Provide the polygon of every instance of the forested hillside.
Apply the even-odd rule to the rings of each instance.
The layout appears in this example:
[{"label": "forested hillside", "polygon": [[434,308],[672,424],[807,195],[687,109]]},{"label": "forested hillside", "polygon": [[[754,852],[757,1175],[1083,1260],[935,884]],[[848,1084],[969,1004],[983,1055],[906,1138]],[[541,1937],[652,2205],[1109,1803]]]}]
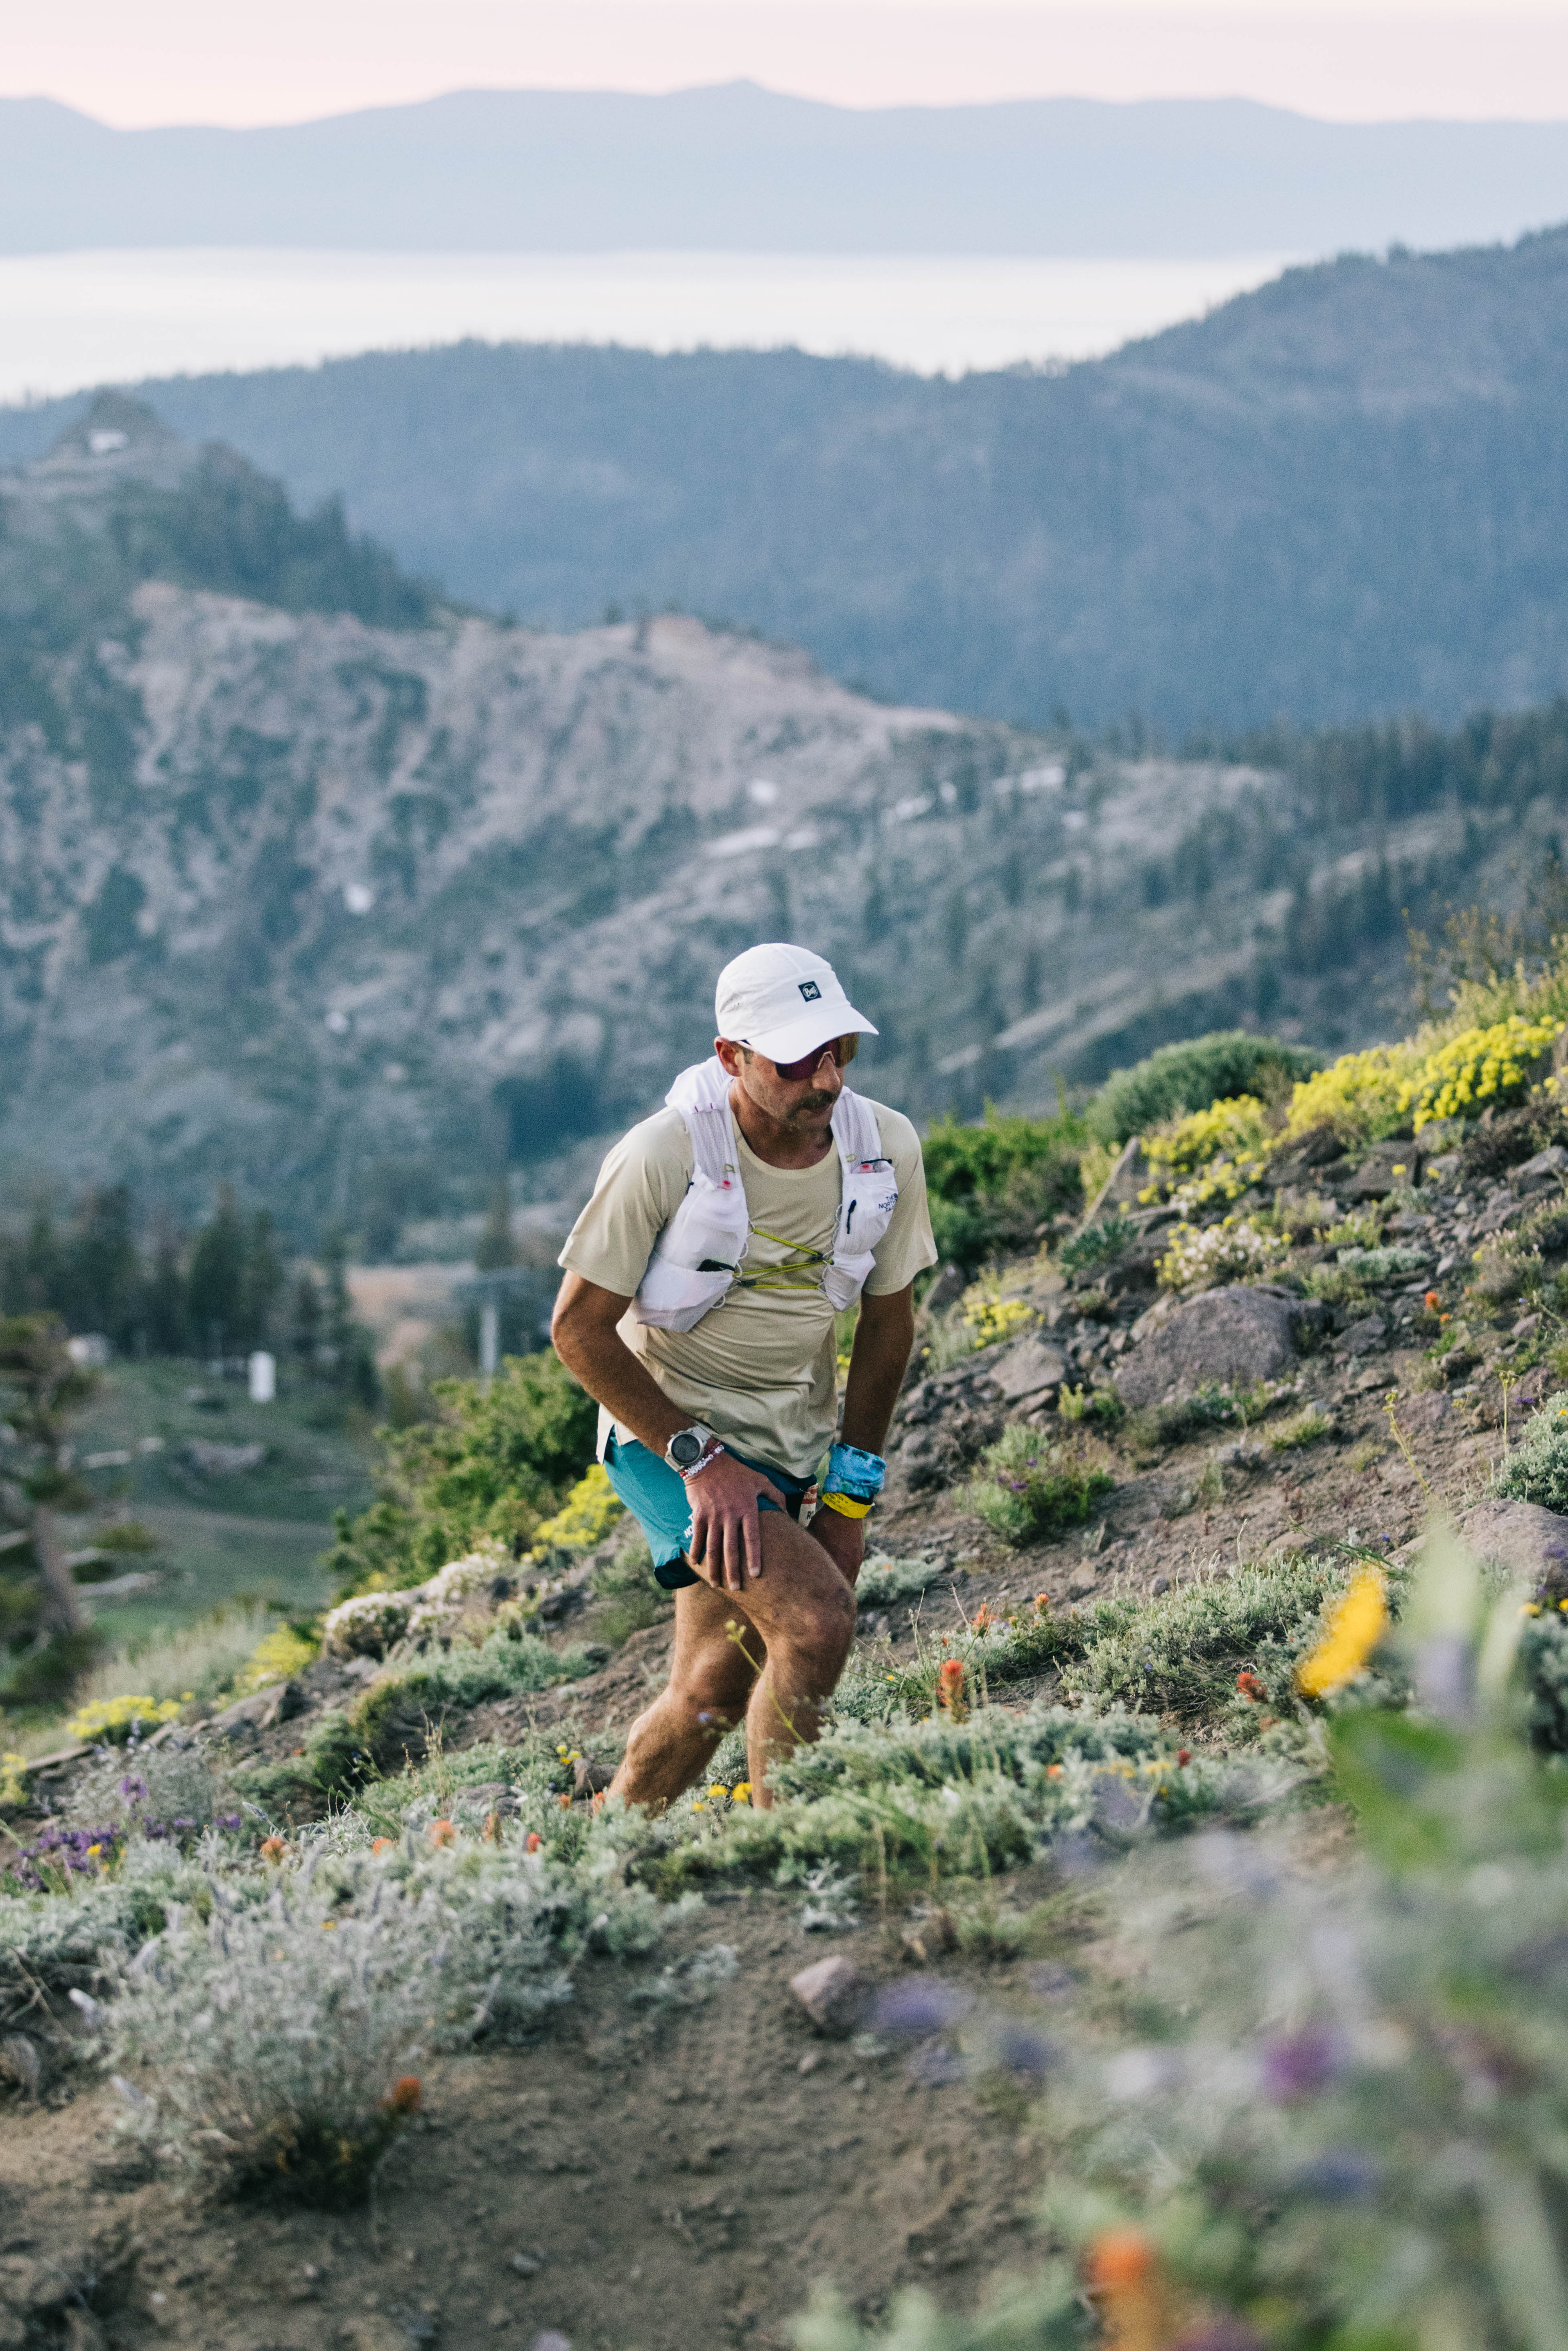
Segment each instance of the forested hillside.
[{"label": "forested hillside", "polygon": [[922,1118],[996,1100],[1034,1107],[1172,1037],[1239,1023],[1322,1047],[1363,1041],[1408,1001],[1403,911],[1437,927],[1444,901],[1533,902],[1536,929],[1561,927],[1561,828],[1568,798],[1568,708],[1471,722],[1451,737],[1421,728],[1255,737],[1188,759],[866,700],[829,680],[798,652],[671,615],[565,634],[523,631],[448,607],[325,508],[306,516],[230,452],[192,450],[136,403],[108,395],[48,459],[5,485],[0,528],[0,1165],[16,1203],[34,1176],[134,1187],[140,1207],[198,1220],[225,1180],[297,1242],[343,1227],[361,1248],[393,1250],[402,1218],[476,1210],[506,1166],[540,1199],[581,1188],[604,1136],[658,1101],[675,1069],[706,1047],[715,973],[757,938],[796,935],[829,951],[883,1032],[863,1063],[868,1087]]},{"label": "forested hillside", "polygon": [[[1342,260],[1287,277],[1199,321],[1056,375],[1019,371],[931,381],[866,360],[478,344],[151,386],[154,405],[183,434],[227,441],[308,501],[341,493],[350,518],[451,593],[553,630],[674,605],[802,644],[832,674],[894,699],[1046,726],[1061,708],[1094,732],[1132,711],[1169,736],[1273,721],[1336,723],[1416,711],[1448,724],[1482,705],[1515,709],[1568,688],[1568,230],[1503,249]],[[0,414],[0,456],[34,457],[84,408],[78,400]]]}]

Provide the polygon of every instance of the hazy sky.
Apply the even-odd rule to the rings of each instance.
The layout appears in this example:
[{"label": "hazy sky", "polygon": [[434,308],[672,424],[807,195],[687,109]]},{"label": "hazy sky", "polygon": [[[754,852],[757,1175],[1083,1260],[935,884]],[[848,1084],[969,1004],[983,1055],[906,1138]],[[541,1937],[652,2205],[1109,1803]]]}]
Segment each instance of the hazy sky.
[{"label": "hazy sky", "polygon": [[1568,0],[1503,0],[1491,9],[1437,7],[1414,0],[1235,0],[1230,6],[1193,6],[1188,0],[1083,0],[1056,7],[1028,0],[950,0],[943,6],[896,0],[75,0],[68,11],[5,0],[0,94],[48,94],[116,124],[284,121],[469,87],[606,88],[653,91],[747,76],[774,87],[856,106],[1071,94],[1113,99],[1237,94],[1342,120],[1420,116],[1568,118]]}]

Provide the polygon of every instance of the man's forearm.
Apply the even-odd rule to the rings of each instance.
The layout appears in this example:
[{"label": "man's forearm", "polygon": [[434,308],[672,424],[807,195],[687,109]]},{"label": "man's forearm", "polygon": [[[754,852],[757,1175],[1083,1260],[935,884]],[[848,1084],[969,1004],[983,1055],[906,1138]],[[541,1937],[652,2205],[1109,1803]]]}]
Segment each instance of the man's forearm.
[{"label": "man's forearm", "polygon": [[881,1454],[914,1343],[915,1324],[912,1294],[905,1290],[885,1299],[862,1299],[848,1375],[842,1425],[842,1442],[873,1453]]}]

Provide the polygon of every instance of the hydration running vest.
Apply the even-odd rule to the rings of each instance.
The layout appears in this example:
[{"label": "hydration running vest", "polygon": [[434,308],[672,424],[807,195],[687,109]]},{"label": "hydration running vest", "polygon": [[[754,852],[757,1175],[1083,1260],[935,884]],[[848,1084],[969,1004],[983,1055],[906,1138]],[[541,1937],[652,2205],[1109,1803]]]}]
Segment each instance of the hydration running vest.
[{"label": "hydration running vest", "polygon": [[[659,1236],[632,1308],[639,1322],[655,1327],[688,1332],[726,1296],[747,1251],[751,1231],[729,1099],[730,1081],[716,1055],[681,1073],[666,1095],[666,1103],[680,1112],[693,1143],[694,1168],[689,1186],[671,1220]],[[853,1304],[873,1268],[874,1248],[885,1233],[899,1196],[894,1164],[883,1156],[875,1115],[863,1099],[845,1087],[835,1104],[830,1125],[841,1164],[841,1200],[831,1254],[821,1285],[835,1310]]]}]

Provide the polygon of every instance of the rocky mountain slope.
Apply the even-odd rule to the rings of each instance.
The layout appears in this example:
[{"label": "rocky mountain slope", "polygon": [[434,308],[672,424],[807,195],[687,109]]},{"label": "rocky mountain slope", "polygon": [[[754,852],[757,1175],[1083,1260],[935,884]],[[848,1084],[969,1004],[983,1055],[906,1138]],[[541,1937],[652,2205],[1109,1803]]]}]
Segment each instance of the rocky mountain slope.
[{"label": "rocky mountain slope", "polygon": [[996,1099],[1037,1104],[1175,1034],[1257,1021],[1327,1044],[1375,1034],[1405,987],[1398,911],[1448,893],[1518,894],[1521,865],[1548,866],[1567,779],[1551,723],[1443,750],[1425,737],[1380,749],[1375,810],[1332,746],[1321,769],[1112,755],[1062,731],[1044,736],[855,695],[795,651],[671,613],[558,635],[453,610],[324,513],[304,518],[235,458],[190,450],[138,405],[107,397],[47,461],[0,479],[0,596],[10,620],[0,695],[0,1146],[14,1188],[36,1172],[137,1184],[146,1199],[193,1214],[226,1178],[308,1235],[329,1217],[358,1224],[370,1188],[392,1186],[409,1214],[471,1207],[508,1163],[545,1198],[586,1182],[596,1141],[658,1100],[677,1067],[706,1050],[715,973],[755,939],[798,935],[828,951],[883,1032],[862,1063],[866,1086],[922,1117]]},{"label": "rocky mountain slope", "polygon": [[[1296,1676],[1350,1575],[1372,1563],[1402,1593],[1427,1514],[1448,1513],[1537,1618],[1568,1590],[1568,1519],[1490,1487],[1541,1443],[1521,1427],[1561,1372],[1568,1127],[1554,1100],[1375,1144],[1354,1122],[1310,1123],[1271,1153],[1245,1215],[1279,1242],[1269,1280],[1155,1290],[1180,1207],[1136,1201],[1135,1154],[1094,1221],[1057,1256],[1002,1267],[960,1353],[967,1301],[929,1306],[893,1447],[894,1471],[836,1730],[765,1818],[747,1811],[733,1745],[715,1760],[714,1785],[662,1823],[623,1822],[595,1803],[622,1735],[667,1665],[668,1609],[640,1583],[633,1531],[513,1562],[464,1561],[418,1593],[376,1594],[318,1661],[224,1709],[195,1708],[128,1759],[75,1748],[31,1770],[9,1815],[13,1854],[56,1821],[84,1840],[114,1779],[156,1801],[258,1806],[221,1884],[236,1954],[256,1913],[274,1970],[366,1928],[369,1869],[388,1918],[410,1879],[434,1903],[504,1876],[515,1918],[542,1893],[553,1925],[513,1935],[512,1972],[569,1960],[523,2026],[421,2058],[368,2226],[309,2196],[182,2199],[164,2153],[135,2124],[158,2072],[99,2088],[92,2045],[155,1970],[106,1990],[102,1957],[46,1931],[47,1903],[5,1902],[26,1980],[0,1965],[10,2024],[3,2177],[11,2217],[0,2296],[22,2343],[299,2351],[329,2338],[367,2351],[555,2331],[575,2345],[688,2343],[787,2345],[811,2288],[829,2287],[868,2326],[918,2284],[956,2318],[908,2320],[919,2346],[992,2340],[998,2274],[1032,2274],[1060,2244],[1064,2221],[1040,2200],[1060,2168],[1064,2069],[1115,2034],[1148,2039],[1143,1981],[1117,1943],[1117,1866],[1163,1834],[1197,1865],[1183,1918],[1240,1833],[1249,1904],[1270,1861],[1269,1816],[1293,1808],[1318,1920],[1357,1834],[1324,1758],[1334,1729],[1407,1700],[1390,1649],[1341,1713],[1305,1706]],[[1093,1456],[1105,1487],[1076,1522],[1002,1542],[970,1469],[1006,1432]],[[1529,1718],[1538,1744],[1561,1751],[1568,1728],[1542,1673]],[[1474,1871],[1461,1887],[1463,2013],[1477,1998]],[[1395,1750],[1408,1777],[1427,1740],[1453,1751],[1464,1714]],[[153,1862],[189,1900],[191,1861],[160,1846]],[[111,1921],[110,1882],[61,1907]],[[256,2055],[246,2095],[275,2099],[272,2057]],[[1398,2126],[1448,2147],[1419,2099]],[[1409,1938],[1412,1849],[1403,1847],[1396,1900]],[[1211,1236],[1236,1230],[1218,1198],[1193,1217]],[[1538,1973],[1526,1973],[1527,2032],[1541,2048]],[[483,1920],[456,1911],[447,1965]],[[176,1928],[158,1965],[193,1969]],[[1561,1865],[1537,1847],[1531,1882]]]}]

